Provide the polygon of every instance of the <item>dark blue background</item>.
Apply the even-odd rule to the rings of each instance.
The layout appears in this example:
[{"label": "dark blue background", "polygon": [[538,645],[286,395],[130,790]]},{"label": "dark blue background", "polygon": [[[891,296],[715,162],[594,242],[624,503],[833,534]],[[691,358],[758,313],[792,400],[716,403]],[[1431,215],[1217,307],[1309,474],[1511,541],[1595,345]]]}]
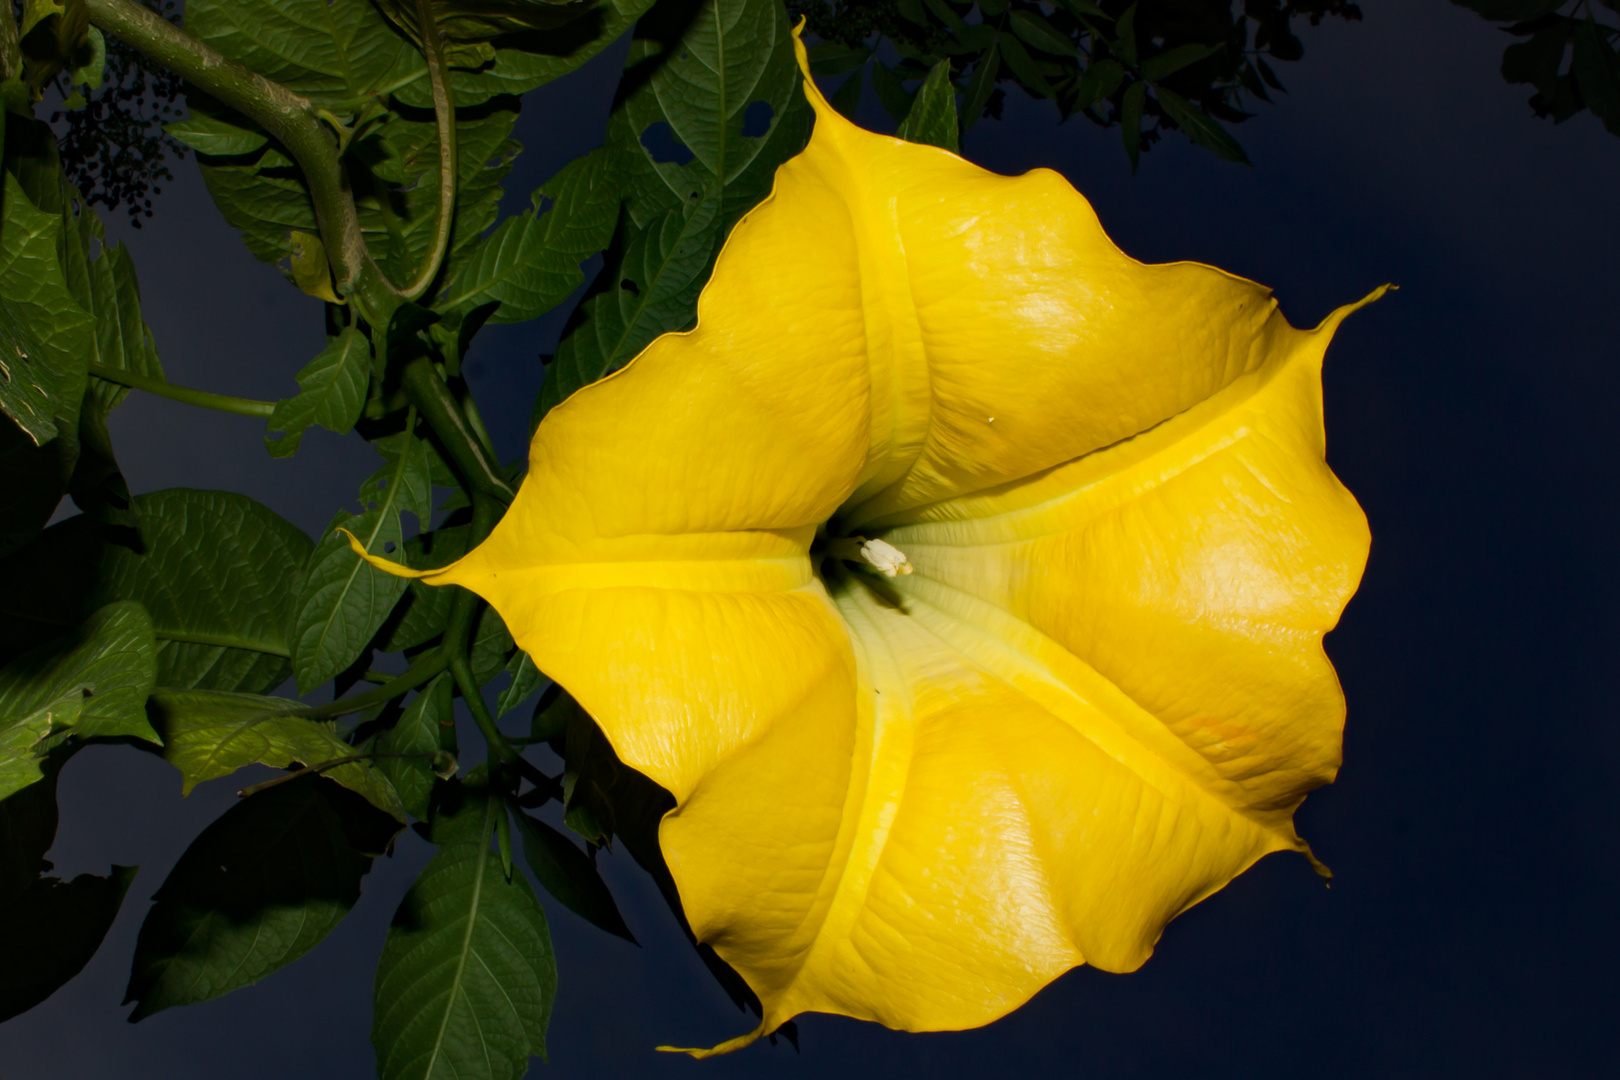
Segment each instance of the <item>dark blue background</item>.
[{"label": "dark blue background", "polygon": [[[562,1075],[683,1077],[1048,1074],[1118,1077],[1586,1076],[1614,1057],[1617,868],[1615,678],[1616,430],[1620,143],[1585,114],[1558,128],[1537,120],[1497,72],[1504,35],[1445,0],[1363,0],[1366,22],[1304,31],[1307,59],[1283,72],[1291,93],[1240,131],[1255,168],[1230,167],[1172,136],[1130,177],[1115,133],[1055,124],[1047,106],[1010,101],[1006,121],[973,129],[968,156],[1001,173],[1055,166],[1092,200],[1115,241],[1141,260],[1200,259],[1274,286],[1291,321],[1304,326],[1389,279],[1403,288],[1346,324],[1329,355],[1325,379],[1330,462],[1367,510],[1375,539],[1365,581],[1328,644],[1350,700],[1344,771],[1299,812],[1299,828],[1338,875],[1325,890],[1300,858],[1274,856],[1172,924],[1147,967],[1128,977],[1076,970],[1010,1017],[981,1031],[913,1037],[833,1017],[801,1017],[802,1051],[764,1044],[707,1064],[654,1053],[655,1044],[707,1045],[749,1028],[700,968],[656,895],[622,852],[602,859],[643,949],[607,937],[551,906],[562,977],[548,1069]],[[119,1003],[145,901],[192,838],[232,801],[240,779],[208,784],[183,803],[171,767],[130,750],[95,748],[77,757],[62,775],[62,829],[51,858],[68,874],[139,862],[142,872],[106,945],[82,975],[45,1004],[0,1028],[0,1076],[10,1079],[369,1077],[370,977],[393,906],[429,852],[411,833],[373,872],[355,912],[315,953],[253,988],[128,1026]],[[291,375],[322,343],[319,316],[271,269],[255,263],[216,215],[189,164],[145,231],[129,234],[162,357],[174,382],[267,399],[291,393]],[[136,491],[180,485],[245,490],[314,533],[374,466],[363,443],[312,432],[296,459],[274,462],[263,453],[261,424],[134,395],[113,419],[120,456]],[[515,201],[599,137],[623,48],[527,101]],[[485,332],[470,370],[504,455],[516,457],[557,321]]]}]

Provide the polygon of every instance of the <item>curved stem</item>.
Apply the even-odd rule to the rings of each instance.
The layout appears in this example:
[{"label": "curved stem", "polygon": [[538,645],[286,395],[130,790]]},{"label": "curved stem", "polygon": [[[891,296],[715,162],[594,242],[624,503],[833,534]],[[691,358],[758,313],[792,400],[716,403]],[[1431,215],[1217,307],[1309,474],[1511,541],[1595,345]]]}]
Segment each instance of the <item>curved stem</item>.
[{"label": "curved stem", "polygon": [[374,325],[385,325],[401,300],[368,254],[347,177],[339,159],[337,141],[317,117],[310,100],[220,54],[134,0],[86,0],[92,23],[256,121],[290,151],[304,174],[338,291],[355,299],[361,312]]},{"label": "curved stem", "polygon": [[428,67],[436,120],[440,166],[439,197],[431,248],[414,281],[398,290],[406,300],[415,300],[425,293],[437,275],[447,251],[454,219],[457,173],[457,153],[454,106],[447,78],[443,50],[443,38],[433,14],[431,0],[416,0],[424,54]]},{"label": "curved stem", "polygon": [[427,357],[420,356],[408,361],[402,373],[402,386],[408,399],[416,405],[451,457],[451,463],[473,496],[485,495],[509,505],[515,496],[484,449],[481,441],[432,363]]},{"label": "curved stem", "polygon": [[0,7],[0,82],[21,76],[22,61],[18,28],[13,17],[11,5],[7,4]]},{"label": "curved stem", "polygon": [[124,370],[92,362],[87,365],[89,373],[101,379],[175,401],[233,414],[266,418],[271,417],[276,403],[212,393],[173,385],[163,380],[140,375]]}]

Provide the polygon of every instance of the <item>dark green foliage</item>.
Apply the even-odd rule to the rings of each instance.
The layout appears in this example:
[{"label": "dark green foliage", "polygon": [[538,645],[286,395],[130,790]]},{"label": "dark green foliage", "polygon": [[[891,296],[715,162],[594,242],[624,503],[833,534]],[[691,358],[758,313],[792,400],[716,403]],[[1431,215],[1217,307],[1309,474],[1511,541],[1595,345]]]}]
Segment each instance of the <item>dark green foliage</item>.
[{"label": "dark green foliage", "polygon": [[[1168,130],[1181,130],[1190,140],[1229,161],[1248,163],[1226,127],[1249,118],[1249,98],[1270,102],[1269,91],[1283,89],[1268,62],[1301,60],[1304,46],[1292,30],[1298,18],[1315,25],[1327,17],[1360,20],[1359,6],[1344,0],[1143,0],[1063,0],[1045,4],[1024,0],[972,3],[964,0],[788,0],[789,12],[806,16],[809,31],[822,40],[810,52],[818,76],[846,77],[831,100],[845,115],[852,115],[867,81],[896,123],[908,116],[914,85],[947,61],[955,90],[963,95],[960,123],[964,130],[983,117],[1000,118],[1006,83],[1035,98],[1053,101],[1064,118],[1079,115],[1101,126],[1121,126],[1123,145],[1132,164]],[[900,60],[891,65],[878,49],[890,47]]]},{"label": "dark green foliage", "polygon": [[1597,21],[1604,13],[1590,0],[1452,0],[1490,20],[1509,23],[1504,29],[1523,40],[1504,49],[1501,72],[1507,82],[1532,85],[1536,92],[1528,101],[1535,115],[1560,123],[1588,108],[1612,134],[1620,135],[1620,27],[1615,5],[1599,0],[1609,8],[1605,22]]},{"label": "dark green foliage", "polygon": [[347,790],[325,780],[305,777],[260,792],[232,807],[195,839],[155,895],[137,942],[125,1003],[137,1003],[129,1018],[133,1023],[171,1006],[199,1003],[255,982],[307,953],[335,927],[359,899],[361,881],[375,856],[387,849],[400,823]]},{"label": "dark green foliage", "polygon": [[0,1022],[12,1018],[44,1000],[81,971],[96,952],[116,916],[138,868],[113,866],[107,878],[83,873],[67,883],[53,877],[40,877],[16,898],[0,905],[0,948],[7,961],[0,971]]}]

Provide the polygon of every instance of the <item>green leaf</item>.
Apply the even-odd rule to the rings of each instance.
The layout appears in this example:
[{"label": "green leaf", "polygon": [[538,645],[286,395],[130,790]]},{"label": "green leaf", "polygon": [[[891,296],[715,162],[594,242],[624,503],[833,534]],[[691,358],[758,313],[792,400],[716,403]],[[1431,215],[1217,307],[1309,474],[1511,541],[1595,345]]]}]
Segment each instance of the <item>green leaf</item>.
[{"label": "green leaf", "polygon": [[490,798],[467,797],[458,812],[435,821],[435,840],[445,844],[410,888],[395,915],[376,973],[372,1036],[381,1080],[420,1080],[450,1076],[465,1080],[515,1080],[527,1072],[530,1055],[545,1055],[545,1034],[556,992],[555,961],[544,913],[525,876],[506,877],[488,842],[501,806]]},{"label": "green leaf", "polygon": [[1203,109],[1165,88],[1159,86],[1156,91],[1160,105],[1192,142],[1213,152],[1224,160],[1240,164],[1250,164],[1240,145],[1212,118]]},{"label": "green leaf", "polygon": [[165,125],[164,130],[179,142],[201,153],[216,156],[235,156],[251,153],[264,147],[270,138],[262,130],[248,129],[211,116],[194,115],[186,120]]},{"label": "green leaf", "polygon": [[524,857],[531,871],[544,889],[567,908],[601,929],[632,942],[636,940],[626,924],[592,858],[555,828],[515,809],[514,813],[519,829]]},{"label": "green leaf", "polygon": [[[196,784],[230,774],[243,767],[255,763],[285,769],[296,763],[312,767],[357,754],[356,749],[339,737],[333,724],[299,716],[305,707],[292,699],[206,690],[159,690],[151,696],[150,713],[164,737],[164,757],[183,774],[183,795],[188,795]],[[388,779],[367,761],[344,762],[321,773],[362,796],[379,809],[404,822],[406,813]]]},{"label": "green leaf", "polygon": [[544,677],[527,653],[520,650],[513,655],[505,668],[512,676],[512,680],[498,696],[496,706],[496,717],[503,716],[527,698],[538,688]]},{"label": "green leaf", "polygon": [[[579,265],[607,245],[616,223],[622,170],[622,154],[605,147],[572,162],[535,193],[535,210],[507,218],[495,232],[477,244],[434,304],[438,310],[471,310],[493,301],[501,304],[489,320],[500,324],[535,319],[568,297],[584,280]],[[541,210],[542,199],[549,201],[549,208]]]},{"label": "green leaf", "polygon": [[0,564],[9,586],[0,593],[0,658],[69,628],[103,605],[118,600],[138,600],[150,614],[157,643],[158,686],[263,692],[274,688],[290,674],[288,631],[311,542],[300,530],[261,504],[235,493],[173,489],[135,497],[146,550],[138,551],[85,515],[54,525],[28,547]]},{"label": "green leaf", "polygon": [[[574,315],[547,375],[537,408],[545,411],[584,385],[619,369],[658,334],[688,328],[695,318],[695,302],[730,227],[769,192],[778,165],[802,149],[809,131],[810,112],[803,98],[785,10],[774,0],[705,1],[697,4],[667,2],[654,8],[637,26],[618,103],[609,121],[608,144],[626,155],[625,220],[591,296]],[[757,124],[768,111],[770,121],[761,134],[748,136],[750,109]],[[692,156],[669,158],[660,148],[663,142],[677,143]]]},{"label": "green leaf", "polygon": [[470,665],[475,681],[481,686],[489,682],[504,669],[515,648],[515,643],[503,621],[493,607],[486,605],[480,613],[474,632],[470,648]]},{"label": "green leaf", "polygon": [[161,741],[146,720],[145,705],[155,679],[155,646],[151,619],[140,604],[126,601],[106,605],[66,635],[15,656],[0,671],[0,717],[26,718],[51,706],[62,707],[62,700],[83,690],[87,691],[74,724],[74,733],[82,738],[131,736],[156,743]]},{"label": "green leaf", "polygon": [[[371,175],[356,175],[358,216],[369,249],[390,278],[402,283],[413,279],[431,248],[438,207],[439,150],[436,123],[391,112],[355,144],[351,159],[368,167]],[[499,98],[479,108],[457,110],[457,199],[446,276],[453,275],[478,237],[496,222],[502,182],[520,148],[509,137],[518,115],[518,103],[512,98]]]},{"label": "green leaf", "polygon": [[956,89],[951,80],[950,59],[941,59],[932,69],[917,93],[910,111],[896,133],[897,137],[913,142],[936,146],[955,153],[960,151],[955,97]]},{"label": "green leaf", "polygon": [[1147,84],[1138,80],[1126,88],[1123,96],[1120,113],[1122,141],[1134,174],[1138,166],[1141,148],[1141,119],[1146,98]]},{"label": "green leaf", "polygon": [[[654,0],[601,0],[583,16],[555,29],[508,35],[495,40],[494,62],[475,71],[451,69],[450,83],[459,107],[479,104],[497,95],[522,95],[576,69],[623,36],[652,5]],[[431,96],[425,77],[402,87],[396,96],[407,105],[420,108],[431,108]]]},{"label": "green leaf", "polygon": [[371,3],[338,0],[189,0],[185,12],[185,31],[230,58],[323,105],[354,101],[412,75],[425,80],[425,62],[413,46],[397,32]]},{"label": "green leaf", "polygon": [[1000,48],[998,39],[983,54],[974,65],[967,92],[962,115],[964,129],[969,128],[981,117],[994,90],[1000,67]]},{"label": "green leaf", "polygon": [[0,410],[26,432],[36,446],[58,435],[57,414],[67,411],[75,422],[86,379],[84,364],[92,349],[92,320],[69,291],[57,251],[62,229],[59,217],[41,210],[32,202],[15,175],[6,172],[0,210]]},{"label": "green leaf", "polygon": [[1127,65],[1136,65],[1138,54],[1134,22],[1138,4],[1133,1],[1117,19],[1115,25],[1116,40],[1111,43],[1113,49],[1124,61]]},{"label": "green leaf", "polygon": [[402,540],[399,512],[410,469],[427,467],[419,455],[406,453],[392,467],[392,476],[374,508],[356,516],[340,511],[326,531],[309,559],[293,622],[293,669],[299,688],[306,693],[354,663],[381,627],[405,590],[405,580],[370,566],[353,553],[347,537],[335,530],[341,527],[354,535],[369,553],[396,555]]},{"label": "green leaf", "polygon": [[1092,62],[1082,77],[1077,89],[1072,108],[1077,111],[1088,109],[1098,102],[1110,98],[1124,81],[1126,72],[1120,62],[1110,59]]},{"label": "green leaf", "polygon": [[1002,34],[1000,44],[1002,54],[1008,66],[1027,90],[1041,97],[1050,98],[1055,97],[1054,92],[1041,70],[1039,64],[1027,51],[1018,37]]},{"label": "green leaf", "polygon": [[1077,51],[1074,42],[1065,34],[1059,31],[1037,13],[1021,9],[1009,13],[1009,25],[1016,35],[1030,46],[1047,53],[1066,58],[1075,56]]},{"label": "green leaf", "polygon": [[82,873],[66,884],[55,878],[40,878],[19,897],[0,906],[0,954],[7,959],[0,967],[0,1022],[10,1019],[40,1003],[80,972],[95,954],[116,917],[137,869],[115,865],[107,878]]},{"label": "green leaf", "polygon": [[84,699],[84,688],[76,688],[58,700],[47,704],[28,715],[0,715],[0,800],[6,799],[44,779],[43,757],[49,748],[47,741],[50,735],[70,728],[77,723]]},{"label": "green leaf", "polygon": [[1180,70],[1219,51],[1224,46],[1218,44],[1185,44],[1168,50],[1143,61],[1140,66],[1142,77],[1150,81],[1158,81]]},{"label": "green leaf", "polygon": [[266,436],[267,447],[272,457],[287,457],[295,453],[305,430],[314,423],[340,434],[350,432],[361,415],[370,375],[370,344],[366,336],[351,325],[329,340],[325,348],[296,375],[301,391],[293,398],[279,401],[268,423],[268,432],[285,434],[279,440]]},{"label": "green leaf", "polygon": [[829,98],[831,106],[847,119],[853,120],[859,107],[865,79],[864,69],[859,69],[845,79]]},{"label": "green leaf", "polygon": [[444,748],[443,728],[454,723],[453,700],[453,681],[450,675],[441,673],[420,690],[404,710],[393,728],[378,738],[374,749],[380,754],[402,754],[425,755],[419,758],[379,757],[375,763],[393,785],[407,811],[420,821],[428,818],[430,797],[434,788],[435,774],[429,756]]},{"label": "green leaf", "polygon": [[209,193],[227,223],[240,232],[251,253],[260,261],[273,263],[294,253],[290,233],[296,231],[314,233],[319,230],[312,203],[297,169],[286,155],[272,145],[265,148],[256,160],[245,163],[233,161],[227,164],[199,160],[200,170]]},{"label": "green leaf", "polygon": [[873,64],[870,70],[872,83],[880,104],[892,119],[898,123],[909,113],[913,105],[915,94],[904,87],[903,80],[895,71],[879,61]]},{"label": "green leaf", "polygon": [[125,1003],[137,1003],[128,1020],[135,1022],[169,1007],[199,1003],[254,983],[309,952],[341,921],[359,898],[362,879],[399,829],[399,823],[345,789],[310,776],[256,793],[225,812],[191,843],[155,895],[137,939]]}]

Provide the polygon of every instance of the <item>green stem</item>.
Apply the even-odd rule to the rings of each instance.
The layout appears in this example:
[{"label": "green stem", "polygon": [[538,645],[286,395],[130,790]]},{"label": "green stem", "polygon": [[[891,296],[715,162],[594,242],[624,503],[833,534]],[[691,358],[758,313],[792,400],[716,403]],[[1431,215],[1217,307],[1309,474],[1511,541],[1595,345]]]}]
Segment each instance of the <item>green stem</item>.
[{"label": "green stem", "polygon": [[175,401],[233,414],[269,418],[276,407],[274,402],[240,398],[177,386],[162,380],[136,374],[126,370],[91,362],[87,365],[89,373],[101,379]]},{"label": "green stem", "polygon": [[515,496],[485,451],[478,436],[431,361],[426,356],[418,356],[407,363],[402,373],[402,386],[409,400],[416,405],[451,457],[451,463],[473,496],[484,495],[509,505]]},{"label": "green stem", "polygon": [[[452,676],[496,760],[502,765],[516,761],[519,756],[498,729],[471,670],[468,646],[481,599],[468,589],[459,588],[447,621],[442,647]],[[476,494],[473,498],[473,516],[469,546],[469,551],[488,536],[499,513],[488,497]]]},{"label": "green stem", "polygon": [[[21,76],[22,60],[18,27],[14,19],[10,3],[0,4],[0,82]],[[3,130],[3,120],[0,120],[0,130]]]},{"label": "green stem", "polygon": [[407,671],[376,689],[305,710],[298,715],[313,719],[322,719],[352,714],[393,699],[427,682],[445,670],[447,663],[443,647],[421,656]]},{"label": "green stem", "polygon": [[385,325],[400,301],[367,252],[346,174],[339,160],[337,143],[306,98],[223,56],[134,0],[86,0],[91,22],[257,122],[291,152],[304,174],[338,290],[356,301],[361,313],[374,325]]},{"label": "green stem", "polygon": [[308,774],[319,775],[329,770],[345,764],[378,759],[422,759],[431,760],[436,754],[420,753],[367,752],[341,756],[310,766],[301,766],[281,776],[241,789],[237,793],[238,798],[245,798]]},{"label": "green stem", "polygon": [[448,249],[456,201],[457,153],[454,107],[443,54],[443,37],[433,13],[431,0],[416,0],[425,60],[428,66],[436,119],[440,165],[439,198],[431,248],[415,279],[399,291],[405,299],[414,301],[427,291],[438,272]]}]

